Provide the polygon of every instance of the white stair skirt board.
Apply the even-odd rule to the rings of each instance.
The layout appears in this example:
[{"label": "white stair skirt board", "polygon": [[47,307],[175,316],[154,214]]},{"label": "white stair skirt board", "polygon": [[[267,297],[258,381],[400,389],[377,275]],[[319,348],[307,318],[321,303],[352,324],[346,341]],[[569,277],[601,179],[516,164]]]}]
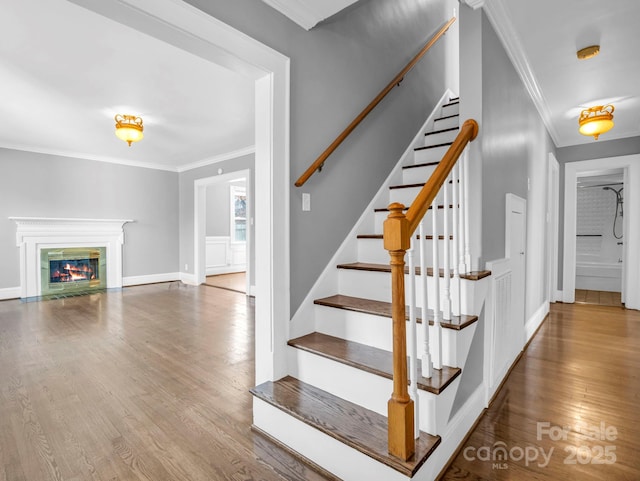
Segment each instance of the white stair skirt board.
[{"label": "white stair skirt board", "polygon": [[345,481],[407,481],[415,478],[409,478],[389,467],[325,434],[303,422],[285,413],[279,409],[261,400],[253,397],[253,419],[254,425],[285,444],[292,449]]},{"label": "white stair skirt board", "polygon": [[124,241],[124,225],[134,221],[129,219],[92,219],[70,218],[18,217],[9,217],[17,224],[16,237],[17,246],[20,247],[20,270],[21,288],[20,297],[25,298],[41,296],[41,284],[40,251],[45,248],[106,247],[107,288],[120,288],[123,284],[122,248]]}]

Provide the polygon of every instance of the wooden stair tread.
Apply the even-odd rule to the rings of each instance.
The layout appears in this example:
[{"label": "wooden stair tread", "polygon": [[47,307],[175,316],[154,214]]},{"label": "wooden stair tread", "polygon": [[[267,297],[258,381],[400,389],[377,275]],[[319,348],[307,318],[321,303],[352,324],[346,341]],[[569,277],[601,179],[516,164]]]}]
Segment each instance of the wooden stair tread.
[{"label": "wooden stair tread", "polygon": [[459,130],[459,127],[456,126],[451,128],[435,130],[430,132],[426,132],[425,135],[426,136],[447,132],[455,130]]},{"label": "wooden stair tread", "polygon": [[[359,239],[378,239],[382,240],[383,238],[383,234],[361,234],[357,235],[358,240]],[[433,235],[428,235],[424,237],[428,240],[433,240]],[[444,235],[439,235],[438,238],[439,240],[443,240],[445,239]],[[420,235],[415,235],[415,239],[420,239]],[[448,239],[453,240],[453,235],[450,235]]]},{"label": "wooden stair tread", "polygon": [[442,105],[442,107],[446,107],[454,105],[458,105],[459,104],[459,100],[454,99],[450,99],[449,103]]},{"label": "wooden stair tread", "polygon": [[434,119],[434,122],[437,121],[451,118],[455,117],[459,117],[459,114],[453,114],[451,115],[445,116]]},{"label": "wooden stair tread", "polygon": [[388,423],[386,417],[338,397],[292,377],[288,376],[274,382],[268,381],[250,390],[253,395],[331,437],[394,469],[408,477],[412,477],[430,456],[441,441],[440,436],[432,436],[422,432],[416,442],[415,454],[408,460],[404,461],[389,454],[387,441],[388,435]]},{"label": "wooden stair tread", "polygon": [[435,144],[436,145],[423,146],[414,148],[414,151],[420,151],[435,148],[443,147],[452,145],[453,142],[445,142],[447,143]]},{"label": "wooden stair tread", "polygon": [[406,165],[401,168],[403,169],[408,169],[426,167],[437,165],[439,164],[439,161],[433,161],[435,162],[430,162],[415,164]]},{"label": "wooden stair tread", "polygon": [[[374,212],[390,212],[388,208],[376,208],[375,207]],[[444,209],[444,205],[440,204],[442,205],[438,205],[438,209]],[[410,207],[405,207],[402,212],[406,212],[409,208]],[[429,206],[427,210],[431,210],[433,206]],[[450,209],[451,208],[454,206],[450,205]]]},{"label": "wooden stair tread", "polygon": [[[337,268],[378,272],[391,272],[390,265],[386,264],[365,263],[359,262],[355,262],[353,263],[341,264],[337,266]],[[479,280],[491,275],[491,271],[485,270],[480,271],[474,271],[460,275],[460,279],[473,280]],[[433,276],[433,269],[428,267],[427,274],[429,276]],[[439,277],[444,277],[443,268],[439,270]],[[420,267],[416,267],[416,275],[421,275]],[[405,267],[405,274],[408,274],[408,267]]]},{"label": "wooden stair tread", "polygon": [[[393,360],[391,352],[363,344],[316,332],[288,341],[288,345],[344,364],[388,379],[393,379]],[[461,373],[461,369],[445,366],[440,370],[433,369],[433,376],[429,379],[421,377],[420,363],[418,363],[418,379],[417,384],[418,388],[438,395]]]},{"label": "wooden stair tread", "polygon": [[[314,304],[357,312],[385,317],[392,318],[392,304],[387,302],[361,298],[338,294],[324,298],[315,300]],[[452,320],[441,320],[441,327],[456,330],[462,330],[477,321],[479,317],[471,315],[452,316]],[[416,316],[418,324],[422,322],[422,308],[417,308]],[[434,325],[434,315],[433,310],[429,309],[428,312],[429,324]],[[409,310],[407,305],[406,311],[407,313],[407,320],[409,319],[408,314]]]}]

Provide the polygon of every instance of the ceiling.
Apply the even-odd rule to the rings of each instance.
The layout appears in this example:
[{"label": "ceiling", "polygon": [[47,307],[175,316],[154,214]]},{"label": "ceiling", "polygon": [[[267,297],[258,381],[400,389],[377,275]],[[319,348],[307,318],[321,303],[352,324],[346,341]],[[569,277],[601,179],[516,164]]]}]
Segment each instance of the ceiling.
[{"label": "ceiling", "polygon": [[[2,87],[0,106],[0,147],[4,147],[178,171],[238,152],[252,151],[254,143],[254,81],[65,0],[2,0],[0,11],[0,81]],[[144,140],[129,147],[114,135],[115,113],[140,115],[144,122]]]},{"label": "ceiling", "polygon": [[[254,80],[172,46],[66,0],[3,0],[0,7],[0,82],[3,86],[0,104],[0,147],[84,158],[176,171],[180,171],[254,150]],[[637,53],[636,23],[640,16],[640,0],[484,0],[466,0],[476,6],[483,4],[557,146],[595,142],[577,132],[577,119],[581,110],[590,105],[613,103],[615,129],[601,136],[599,141],[640,135],[640,57]],[[262,0],[307,29],[351,5],[358,0]],[[144,118],[145,140],[129,147],[114,136],[114,114],[136,114]],[[576,56],[577,49],[596,43],[601,45],[601,54],[591,60],[579,61]]]},{"label": "ceiling", "polygon": [[[614,129],[601,136],[600,141],[640,135],[640,65],[638,23],[640,19],[640,0],[485,0],[484,7],[531,95],[557,147],[595,142],[592,138],[578,134],[578,118],[582,109],[596,105],[614,104]],[[576,54],[579,49],[596,44],[601,46],[600,55],[588,60],[578,60]]]}]

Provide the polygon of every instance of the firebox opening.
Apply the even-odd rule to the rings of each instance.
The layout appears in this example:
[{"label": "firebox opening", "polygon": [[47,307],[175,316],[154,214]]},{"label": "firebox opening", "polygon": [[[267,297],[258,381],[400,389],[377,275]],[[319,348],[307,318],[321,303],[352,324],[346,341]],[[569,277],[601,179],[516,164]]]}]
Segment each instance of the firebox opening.
[{"label": "firebox opening", "polygon": [[107,283],[106,262],[106,247],[75,247],[73,248],[57,248],[41,249],[41,293],[42,297],[53,296],[75,295],[106,288]]}]

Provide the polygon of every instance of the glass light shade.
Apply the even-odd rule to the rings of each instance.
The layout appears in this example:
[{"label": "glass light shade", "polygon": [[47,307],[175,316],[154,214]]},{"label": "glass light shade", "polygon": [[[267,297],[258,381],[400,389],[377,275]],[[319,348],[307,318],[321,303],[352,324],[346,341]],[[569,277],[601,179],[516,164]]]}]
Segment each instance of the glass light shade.
[{"label": "glass light shade", "polygon": [[121,115],[119,114],[115,116],[116,126],[115,133],[117,137],[126,142],[127,142],[130,147],[132,142],[137,142],[143,139],[143,123],[142,118],[131,115]]},{"label": "glass light shade", "polygon": [[606,106],[597,106],[582,111],[579,120],[579,131],[582,135],[589,136],[593,136],[596,141],[600,134],[607,132],[614,127],[613,116],[614,107],[611,104]]}]

